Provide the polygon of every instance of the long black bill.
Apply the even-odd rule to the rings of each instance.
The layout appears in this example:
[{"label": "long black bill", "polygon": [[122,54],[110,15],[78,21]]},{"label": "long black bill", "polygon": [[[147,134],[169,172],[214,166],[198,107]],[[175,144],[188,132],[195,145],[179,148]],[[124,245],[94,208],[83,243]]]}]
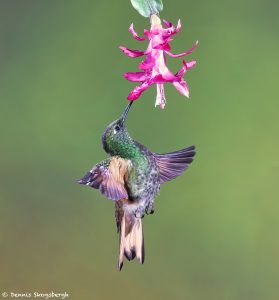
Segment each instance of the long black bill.
[{"label": "long black bill", "polygon": [[129,111],[134,101],[130,101],[130,102],[126,108],[122,115],[122,120],[124,124],[126,119],[126,118]]}]

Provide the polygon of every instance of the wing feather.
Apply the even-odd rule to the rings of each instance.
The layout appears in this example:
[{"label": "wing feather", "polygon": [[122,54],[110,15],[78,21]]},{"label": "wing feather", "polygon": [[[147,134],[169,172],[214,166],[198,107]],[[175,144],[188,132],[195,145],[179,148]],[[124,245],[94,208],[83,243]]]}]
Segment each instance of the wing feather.
[{"label": "wing feather", "polygon": [[153,154],[155,158],[160,171],[160,182],[161,184],[171,180],[177,177],[183,173],[193,161],[195,154],[195,146],[193,145],[191,146],[174,152],[163,154],[159,154],[155,153]]},{"label": "wing feather", "polygon": [[104,195],[108,198],[115,201],[128,198],[128,194],[125,185],[125,178],[132,162],[118,157],[113,157],[110,159],[108,159],[100,163],[95,166],[82,178],[77,182],[91,187],[97,189]]}]

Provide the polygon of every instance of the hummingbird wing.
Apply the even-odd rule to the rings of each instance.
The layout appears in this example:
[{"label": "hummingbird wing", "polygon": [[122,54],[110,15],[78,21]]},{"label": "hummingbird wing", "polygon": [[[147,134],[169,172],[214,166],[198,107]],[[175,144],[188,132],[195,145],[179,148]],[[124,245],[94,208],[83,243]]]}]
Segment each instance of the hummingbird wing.
[{"label": "hummingbird wing", "polygon": [[113,157],[103,161],[94,166],[85,176],[78,181],[78,183],[90,186],[91,187],[97,189],[104,195],[109,199],[116,201],[123,199],[128,199],[128,195],[127,191],[125,187],[125,178],[128,171],[131,165],[131,161],[117,157]]},{"label": "hummingbird wing", "polygon": [[183,173],[188,167],[191,162],[192,162],[195,155],[195,146],[193,145],[191,146],[174,152],[163,154],[152,153],[156,161],[159,168],[160,174],[160,182],[161,184],[171,180],[177,177]]}]

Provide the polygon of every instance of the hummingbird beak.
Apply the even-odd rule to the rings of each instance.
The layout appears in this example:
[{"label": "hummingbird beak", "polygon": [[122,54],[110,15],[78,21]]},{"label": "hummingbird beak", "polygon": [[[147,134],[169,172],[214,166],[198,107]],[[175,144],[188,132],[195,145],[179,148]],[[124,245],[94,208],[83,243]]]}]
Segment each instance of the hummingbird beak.
[{"label": "hummingbird beak", "polygon": [[122,120],[123,124],[124,124],[128,113],[134,101],[130,101],[130,102],[126,108],[122,115]]}]

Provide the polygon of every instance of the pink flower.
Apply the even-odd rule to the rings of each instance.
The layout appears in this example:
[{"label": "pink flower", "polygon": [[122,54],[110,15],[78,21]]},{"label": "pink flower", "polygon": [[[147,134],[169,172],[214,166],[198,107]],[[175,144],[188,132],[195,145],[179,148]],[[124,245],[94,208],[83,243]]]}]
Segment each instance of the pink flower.
[{"label": "pink flower", "polygon": [[179,19],[176,29],[170,22],[164,21],[166,28],[163,28],[160,18],[156,15],[151,15],[151,31],[144,30],[145,37],[139,37],[135,31],[132,23],[129,29],[134,38],[139,41],[149,40],[149,44],[146,51],[132,50],[122,46],[119,48],[128,56],[133,58],[146,55],[146,59],[139,64],[139,68],[142,72],[128,72],[123,75],[128,80],[134,82],[140,82],[141,84],[135,87],[128,96],[128,100],[134,101],[140,97],[142,93],[152,85],[157,84],[157,94],[155,106],[159,105],[163,109],[165,106],[166,100],[164,90],[164,83],[168,82],[172,83],[177,90],[184,96],[189,97],[189,90],[186,81],[182,78],[187,70],[195,66],[196,61],[191,61],[189,62],[183,61],[183,66],[175,75],[170,71],[166,65],[166,54],[173,58],[182,57],[193,52],[198,43],[197,41],[189,51],[179,54],[172,54],[170,51],[170,47],[169,43],[172,39],[171,37],[179,32],[181,28],[181,24]]}]

